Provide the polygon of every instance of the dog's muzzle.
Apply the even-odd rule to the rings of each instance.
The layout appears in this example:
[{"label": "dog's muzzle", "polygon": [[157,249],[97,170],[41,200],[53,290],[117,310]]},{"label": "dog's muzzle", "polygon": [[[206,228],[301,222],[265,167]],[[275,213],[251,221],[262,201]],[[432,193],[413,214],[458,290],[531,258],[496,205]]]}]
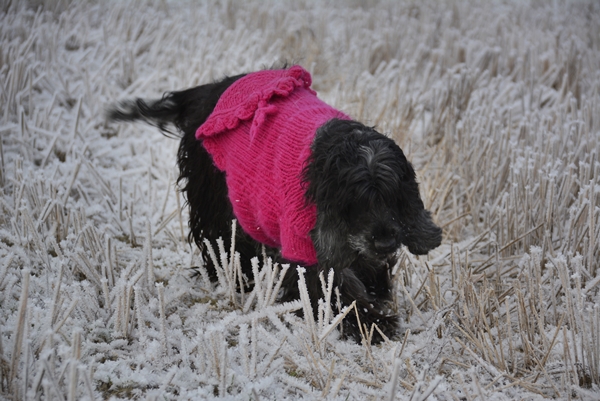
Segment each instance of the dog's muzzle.
[{"label": "dog's muzzle", "polygon": [[350,235],[348,239],[350,246],[354,250],[365,259],[370,261],[374,265],[382,266],[386,265],[393,266],[396,262],[398,260],[401,243],[397,236],[377,236],[365,234],[359,235]]}]

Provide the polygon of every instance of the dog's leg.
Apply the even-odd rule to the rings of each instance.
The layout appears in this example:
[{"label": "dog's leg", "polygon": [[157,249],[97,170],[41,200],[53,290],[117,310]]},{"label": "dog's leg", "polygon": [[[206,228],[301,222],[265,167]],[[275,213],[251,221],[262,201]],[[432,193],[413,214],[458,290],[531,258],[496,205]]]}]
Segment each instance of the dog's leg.
[{"label": "dog's leg", "polygon": [[[348,298],[345,302],[350,302],[354,297],[358,313],[358,319],[355,312],[345,323],[351,335],[358,341],[361,339],[358,327],[359,318],[363,331],[370,331],[374,323],[388,339],[397,333],[399,321],[398,317],[392,306],[392,283],[389,269],[386,265],[377,268],[367,265],[363,259],[357,258],[352,267],[342,271],[342,279],[343,285],[341,295]],[[378,331],[374,329],[372,342],[377,343],[384,340]]]},{"label": "dog's leg", "polygon": [[[323,270],[326,274],[330,268],[334,268],[334,286],[338,288],[340,295],[340,300],[343,307],[356,302],[357,317],[355,312],[350,313],[344,321],[344,336],[352,338],[359,343],[362,338],[361,332],[369,331],[374,323],[389,338],[396,333],[398,326],[398,317],[388,305],[392,298],[390,273],[386,265],[374,267],[358,255],[357,251],[350,248],[347,239],[344,235],[347,231],[343,222],[337,219],[337,213],[319,213],[317,217],[317,223],[311,234],[320,265],[311,269],[307,269],[307,277],[313,276],[317,277],[316,282],[309,291],[314,309],[319,299],[323,296],[318,278],[319,271]],[[372,341],[376,343],[384,339],[375,329]],[[337,310],[337,300],[332,299],[332,309]]]},{"label": "dog's leg", "polygon": [[[387,269],[382,269],[377,272],[376,277],[367,279],[356,274],[361,269],[356,264],[353,267],[334,271],[334,287],[339,290],[341,307],[345,307],[356,301],[356,311],[351,311],[343,321],[343,336],[360,343],[363,337],[361,331],[365,334],[369,332],[374,323],[389,338],[397,334],[398,324],[398,317],[392,310],[389,304],[392,298],[391,289],[391,281]],[[328,272],[317,266],[308,266],[304,274],[306,283],[315,319],[317,319],[318,307],[318,301],[324,297],[319,276],[322,270],[326,276]],[[287,302],[299,299],[298,278],[297,266],[293,265],[288,271],[281,287],[282,291],[279,302]],[[384,339],[376,329],[373,334],[372,343],[378,343]],[[334,312],[338,312],[338,300],[335,295],[331,300],[331,307]],[[366,287],[365,282],[373,284],[373,286]],[[373,294],[375,287],[378,294]]]}]

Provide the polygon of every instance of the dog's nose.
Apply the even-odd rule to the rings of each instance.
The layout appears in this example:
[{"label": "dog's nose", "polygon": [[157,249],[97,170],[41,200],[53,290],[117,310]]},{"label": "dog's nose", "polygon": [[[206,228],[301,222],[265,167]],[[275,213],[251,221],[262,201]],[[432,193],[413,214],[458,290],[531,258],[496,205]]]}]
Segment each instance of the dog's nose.
[{"label": "dog's nose", "polygon": [[374,246],[377,253],[386,254],[392,253],[397,250],[398,246],[398,242],[394,237],[390,236],[391,237],[384,237],[374,238]]}]

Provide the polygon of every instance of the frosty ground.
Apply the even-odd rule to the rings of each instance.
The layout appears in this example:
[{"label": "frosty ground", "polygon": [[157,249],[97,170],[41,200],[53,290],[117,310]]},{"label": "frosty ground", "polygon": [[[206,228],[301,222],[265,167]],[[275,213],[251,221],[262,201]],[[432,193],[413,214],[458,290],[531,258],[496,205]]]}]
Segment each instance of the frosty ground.
[{"label": "frosty ground", "polygon": [[[594,1],[487,2],[473,1],[293,1],[196,2],[38,1],[0,1],[0,399],[324,399],[499,400],[552,398],[597,400],[600,396],[600,5]],[[369,345],[369,327],[362,345],[342,340],[336,327],[344,316],[322,305],[319,319],[297,317],[294,311],[308,308],[306,298],[287,305],[275,302],[281,269],[257,255],[254,292],[240,295],[231,281],[236,262],[231,250],[212,244],[223,269],[218,286],[190,275],[191,267],[203,265],[196,248],[188,244],[185,201],[177,191],[175,162],[177,143],[150,126],[106,123],[102,110],[113,101],[134,96],[149,97],[268,66],[285,59],[310,69],[320,98],[395,139],[416,167],[423,200],[444,232],[443,244],[424,258],[405,253],[393,271],[401,331],[380,345]]]}]

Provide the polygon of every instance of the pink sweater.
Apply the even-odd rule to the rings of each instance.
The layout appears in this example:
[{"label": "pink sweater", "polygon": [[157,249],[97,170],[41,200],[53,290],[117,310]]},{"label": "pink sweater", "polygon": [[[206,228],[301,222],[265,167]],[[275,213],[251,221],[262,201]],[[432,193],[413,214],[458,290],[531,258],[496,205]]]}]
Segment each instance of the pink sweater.
[{"label": "pink sweater", "polygon": [[311,75],[299,65],[285,70],[268,70],[251,73],[234,82],[222,95],[212,113],[203,125],[198,128],[196,136],[211,155],[217,168],[225,172],[230,198],[234,213],[243,229],[254,239],[271,247],[280,248],[283,258],[311,266],[317,262],[315,249],[309,234],[316,221],[316,206],[305,201],[305,189],[302,183],[302,170],[311,152],[310,148],[318,127],[333,118],[349,119],[349,117],[318,99],[311,87]]}]

